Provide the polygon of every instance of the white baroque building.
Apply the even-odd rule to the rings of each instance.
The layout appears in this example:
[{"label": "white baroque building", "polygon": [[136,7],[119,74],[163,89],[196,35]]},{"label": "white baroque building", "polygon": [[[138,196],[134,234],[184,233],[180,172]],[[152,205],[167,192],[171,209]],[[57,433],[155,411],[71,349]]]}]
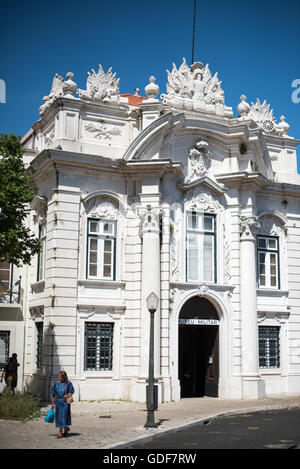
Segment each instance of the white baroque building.
[{"label": "white baroque building", "polygon": [[2,355],[10,333],[11,353],[18,343],[21,379],[48,398],[51,384],[61,369],[66,370],[75,387],[77,399],[125,399],[144,402],[148,367],[150,315],[145,300],[152,290],[159,298],[159,307],[155,314],[154,364],[160,402],[205,395],[236,399],[256,399],[268,395],[300,393],[300,176],[297,172],[296,147],[299,142],[288,135],[289,127],[282,115],[278,124],[265,101],[248,104],[244,95],[237,109],[239,117],[234,118],[232,108],[225,105],[221,81],[198,61],[189,67],[184,59],[182,65],[167,72],[166,94],[160,95],[153,76],[145,89],[147,97],[132,94],[120,95],[117,75],[102,70],[89,72],[85,90],[78,89],[70,72],[65,79],[55,74],[51,91],[40,108],[41,117],[23,139],[28,172],[36,190],[29,225],[41,239],[43,250],[31,264],[15,274],[22,275],[21,299],[13,306],[2,298],[0,327]]}]

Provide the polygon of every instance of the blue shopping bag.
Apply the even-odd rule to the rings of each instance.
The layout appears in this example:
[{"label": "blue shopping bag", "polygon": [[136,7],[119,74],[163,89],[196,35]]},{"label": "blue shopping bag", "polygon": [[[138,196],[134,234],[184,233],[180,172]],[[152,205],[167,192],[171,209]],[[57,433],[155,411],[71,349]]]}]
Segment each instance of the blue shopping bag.
[{"label": "blue shopping bag", "polygon": [[55,418],[55,413],[54,409],[50,409],[47,413],[45,417],[44,421],[48,423],[53,423]]}]

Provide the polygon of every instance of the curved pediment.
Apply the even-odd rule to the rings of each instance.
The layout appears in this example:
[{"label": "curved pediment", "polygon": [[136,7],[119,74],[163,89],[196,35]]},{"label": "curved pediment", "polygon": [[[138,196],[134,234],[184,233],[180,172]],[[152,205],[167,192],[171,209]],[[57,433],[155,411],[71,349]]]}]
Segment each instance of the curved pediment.
[{"label": "curved pediment", "polygon": [[198,117],[185,112],[177,113],[169,112],[155,120],[142,131],[131,144],[123,156],[124,160],[170,160],[182,163],[184,168],[185,182],[190,182],[205,175],[212,179],[215,175],[242,172],[258,172],[268,179],[271,179],[273,175],[268,151],[262,133],[249,128],[246,123],[229,119],[210,119],[204,116]]}]

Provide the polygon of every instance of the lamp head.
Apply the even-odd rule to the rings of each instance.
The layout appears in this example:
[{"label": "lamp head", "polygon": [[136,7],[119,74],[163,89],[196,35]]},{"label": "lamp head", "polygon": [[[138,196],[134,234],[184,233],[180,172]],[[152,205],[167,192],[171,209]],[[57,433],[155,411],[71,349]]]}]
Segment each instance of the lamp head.
[{"label": "lamp head", "polygon": [[150,312],[156,311],[158,307],[159,300],[157,296],[154,292],[151,292],[149,296],[148,296],[146,300],[147,304],[147,307]]}]

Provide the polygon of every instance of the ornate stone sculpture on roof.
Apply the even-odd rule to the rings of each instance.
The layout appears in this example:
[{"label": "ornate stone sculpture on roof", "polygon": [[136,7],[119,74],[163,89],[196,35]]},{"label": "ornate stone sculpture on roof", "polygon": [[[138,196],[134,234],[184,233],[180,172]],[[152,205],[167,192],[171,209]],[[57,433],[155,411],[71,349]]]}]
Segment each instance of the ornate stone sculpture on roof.
[{"label": "ornate stone sculpture on roof", "polygon": [[112,74],[111,68],[105,73],[101,65],[100,65],[97,73],[93,68],[91,73],[88,72],[88,76],[86,84],[86,90],[78,89],[77,93],[81,99],[86,100],[97,102],[112,102],[117,103],[122,102],[127,103],[129,99],[120,97],[119,88],[119,82],[120,78],[116,79],[116,73]]},{"label": "ornate stone sculpture on roof", "polygon": [[246,102],[246,96],[242,95],[240,98],[242,102],[238,104],[237,110],[240,116],[239,119],[244,120],[252,119],[265,133],[272,133],[277,134],[286,135],[290,127],[285,121],[285,117],[281,115],[280,121],[281,121],[278,125],[273,115],[273,111],[270,106],[265,100],[261,103],[259,99],[257,98],[255,105],[252,101],[251,106]]},{"label": "ornate stone sculpture on roof", "polygon": [[208,64],[203,68],[202,62],[196,62],[189,67],[183,57],[183,62],[178,70],[174,62],[171,73],[167,69],[168,81],[166,86],[167,94],[162,94],[161,97],[164,104],[183,109],[200,112],[205,112],[230,117],[233,115],[232,108],[225,106],[224,101],[224,93],[221,87],[221,82],[218,78],[217,73],[212,77]]},{"label": "ornate stone sculpture on roof", "polygon": [[51,90],[48,96],[44,96],[43,100],[44,104],[40,107],[39,111],[42,116],[51,106],[56,99],[65,95],[72,96],[78,86],[72,80],[74,76],[73,72],[68,72],[66,75],[67,80],[65,81],[63,77],[62,77],[56,73],[53,79]]}]

